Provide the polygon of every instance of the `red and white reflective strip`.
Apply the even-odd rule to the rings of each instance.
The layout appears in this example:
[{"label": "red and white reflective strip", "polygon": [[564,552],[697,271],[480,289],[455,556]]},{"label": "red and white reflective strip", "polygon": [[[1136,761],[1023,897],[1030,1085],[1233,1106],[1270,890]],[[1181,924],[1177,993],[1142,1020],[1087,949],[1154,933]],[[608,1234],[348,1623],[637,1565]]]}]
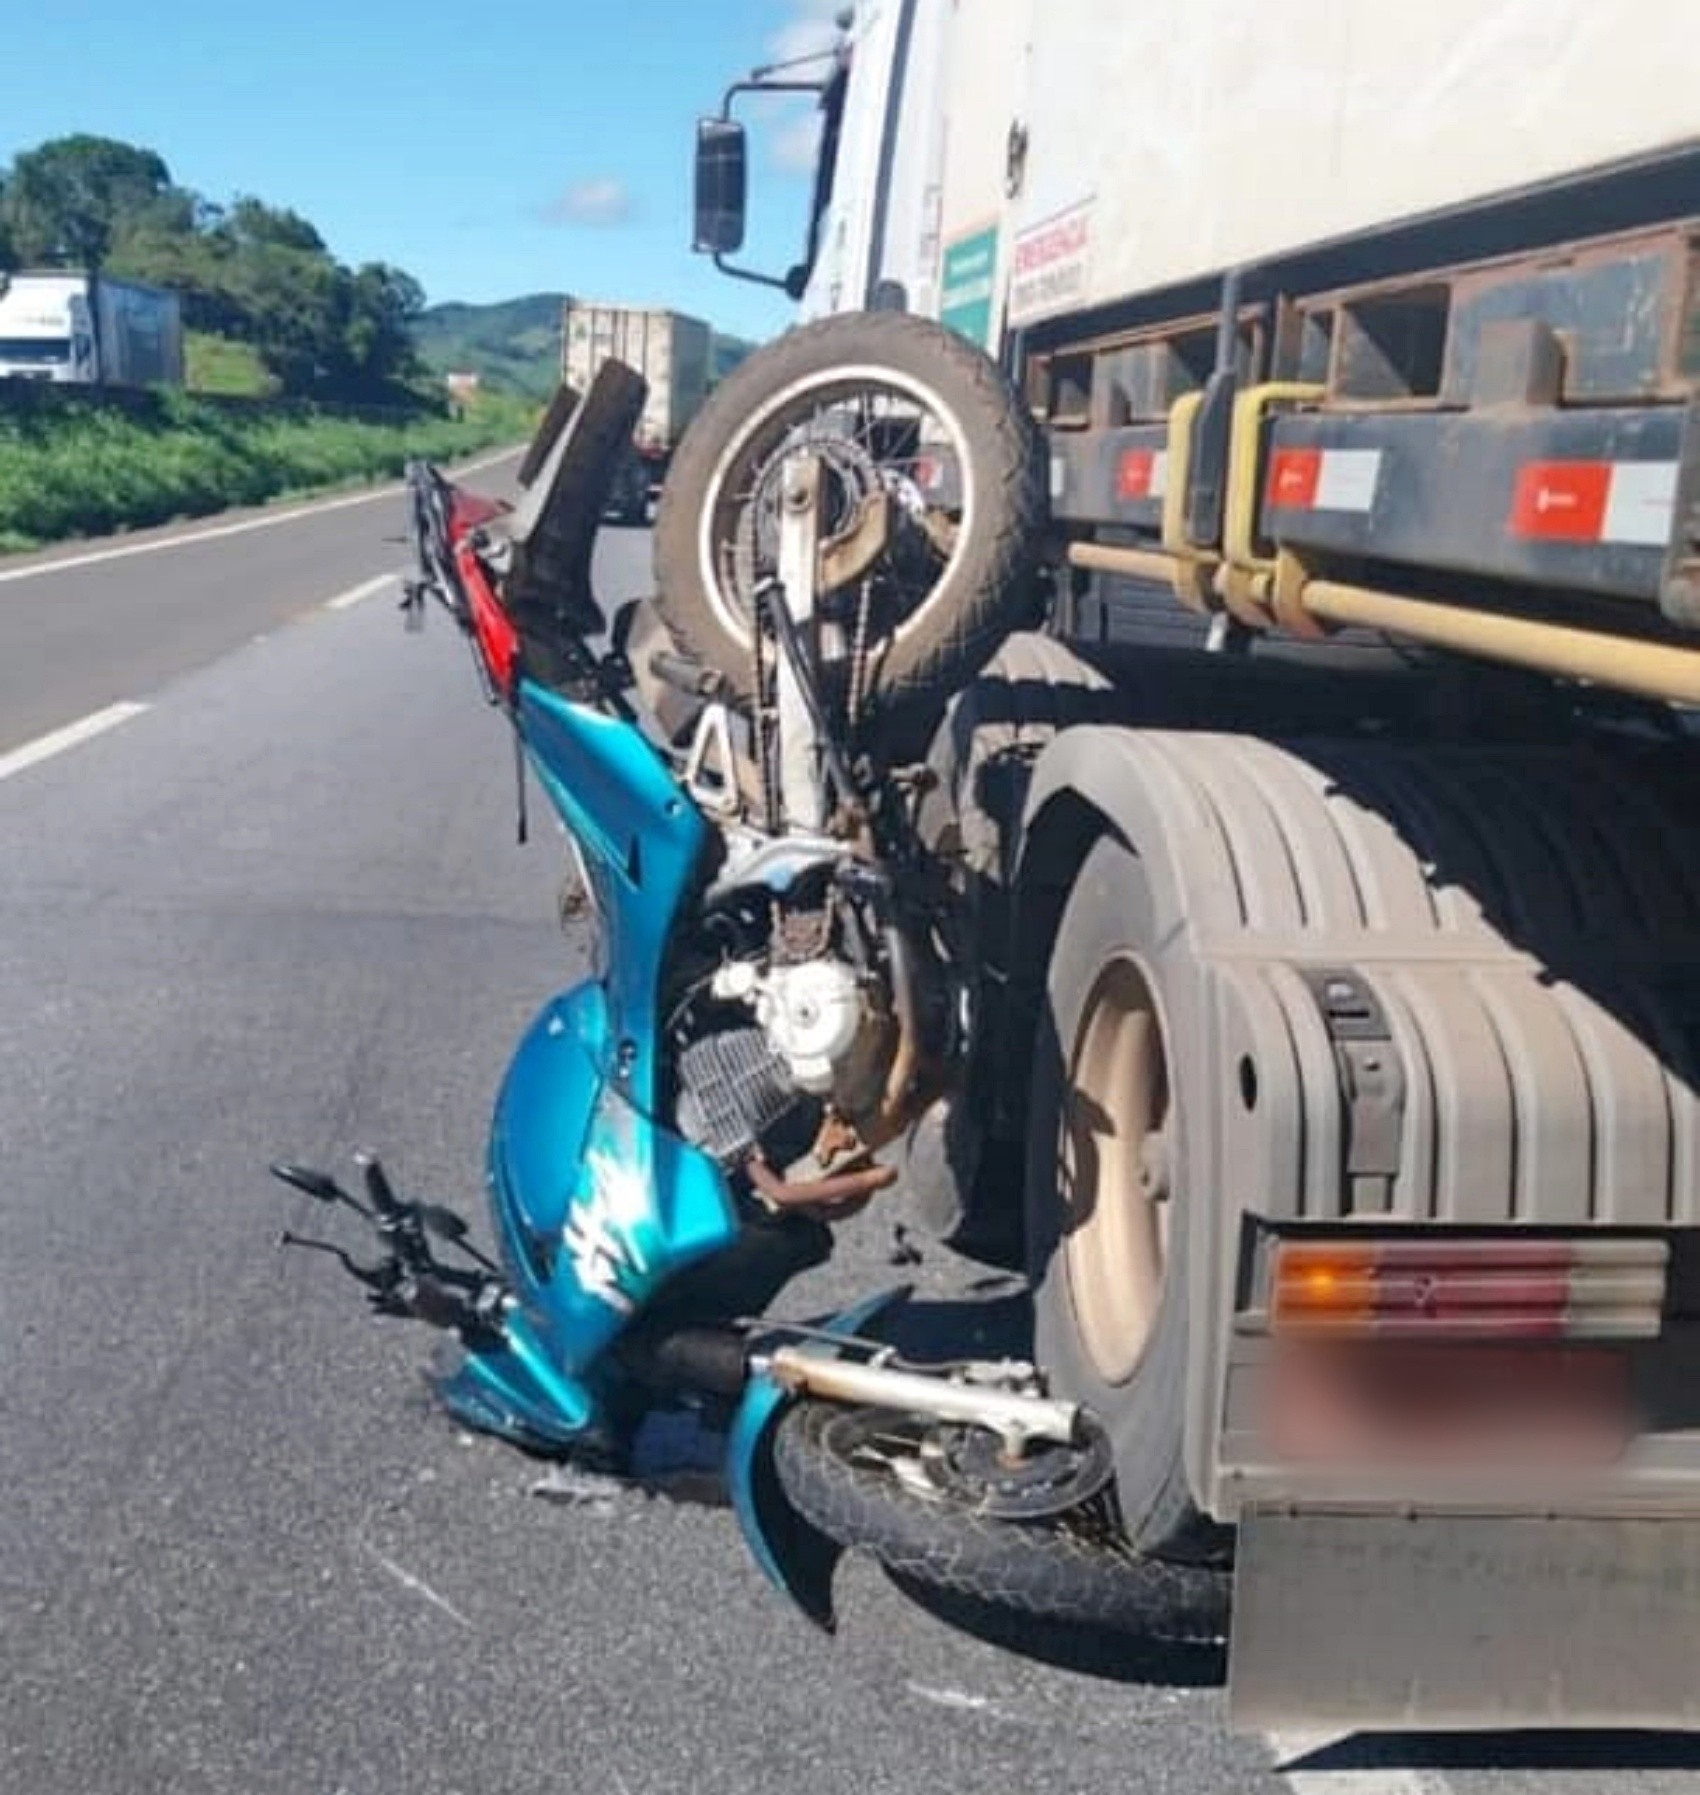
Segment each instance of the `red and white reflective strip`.
[{"label": "red and white reflective strip", "polygon": [[1116,496],[1123,502],[1162,499],[1167,489],[1168,454],[1166,450],[1135,448],[1124,451],[1118,461],[1116,473]]},{"label": "red and white reflective strip", "polygon": [[1665,548],[1671,537],[1679,465],[1674,461],[1541,461],[1523,464],[1518,470],[1508,527],[1514,536],[1579,543],[1606,543]]},{"label": "red and white reflective strip", "polygon": [[1383,451],[1375,449],[1277,448],[1270,457],[1265,492],[1265,505],[1274,508],[1369,513],[1374,507]]}]

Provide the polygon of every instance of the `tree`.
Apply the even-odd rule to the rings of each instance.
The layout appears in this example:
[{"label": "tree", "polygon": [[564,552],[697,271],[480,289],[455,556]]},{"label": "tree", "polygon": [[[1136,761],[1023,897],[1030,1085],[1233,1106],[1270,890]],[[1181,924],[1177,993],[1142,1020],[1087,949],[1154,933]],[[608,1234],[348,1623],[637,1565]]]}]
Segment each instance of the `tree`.
[{"label": "tree", "polygon": [[347,273],[328,255],[263,243],[238,244],[225,267],[225,291],[239,305],[247,323],[245,333],[264,363],[290,393],[302,393],[335,388],[344,372],[343,332],[347,321]]},{"label": "tree", "polygon": [[424,306],[424,293],[418,282],[401,270],[383,263],[367,263],[354,272],[350,285],[348,321],[344,338],[352,373],[358,385],[375,391],[417,374],[419,364],[413,341],[412,329]]},{"label": "tree", "polygon": [[216,228],[240,245],[274,247],[329,257],[327,247],[314,226],[291,209],[272,207],[251,196],[238,197],[222,214]]},{"label": "tree", "polygon": [[66,263],[96,270],[104,265],[122,221],[163,198],[172,187],[168,168],[157,153],[109,138],[80,134],[49,141],[16,157],[4,193],[4,222],[20,261]]}]

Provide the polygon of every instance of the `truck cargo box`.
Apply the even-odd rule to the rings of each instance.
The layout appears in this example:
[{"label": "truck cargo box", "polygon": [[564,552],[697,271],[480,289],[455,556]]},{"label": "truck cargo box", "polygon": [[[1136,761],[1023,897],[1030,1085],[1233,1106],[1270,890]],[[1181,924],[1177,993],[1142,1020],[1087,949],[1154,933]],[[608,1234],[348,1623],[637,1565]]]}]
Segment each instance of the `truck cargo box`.
[{"label": "truck cargo box", "polygon": [[996,0],[952,15],[940,95],[905,89],[901,105],[942,108],[943,167],[898,176],[943,187],[942,256],[947,289],[953,255],[993,232],[1013,324],[1160,288],[1577,174],[1700,146],[1700,88],[1675,73],[1700,67],[1700,10],[1636,0],[1605,8],[1574,0],[1433,0],[1419,7],[1371,7],[1348,0],[1201,0],[1180,10],[1140,0],[1110,10],[1097,0]]},{"label": "truck cargo box", "polygon": [[709,378],[712,331],[705,321],[662,309],[624,307],[569,300],[563,318],[563,376],[567,383],[582,392],[588,389],[602,363],[612,356],[637,370],[650,389],[635,435],[641,447],[657,451],[671,450],[705,397]]}]

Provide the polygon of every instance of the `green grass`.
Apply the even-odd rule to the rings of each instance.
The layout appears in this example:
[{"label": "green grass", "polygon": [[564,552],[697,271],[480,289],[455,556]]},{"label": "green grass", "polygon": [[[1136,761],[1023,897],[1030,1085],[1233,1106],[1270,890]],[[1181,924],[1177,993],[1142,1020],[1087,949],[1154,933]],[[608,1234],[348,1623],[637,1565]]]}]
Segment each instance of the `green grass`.
[{"label": "green grass", "polygon": [[185,335],[185,385],[191,392],[244,397],[273,397],[279,391],[279,381],[269,373],[252,345],[210,333],[191,331]]},{"label": "green grass", "polygon": [[119,405],[59,395],[44,403],[39,387],[29,402],[0,398],[0,552],[16,551],[59,540],[151,525],[341,484],[395,476],[410,457],[445,460],[526,437],[534,421],[534,409],[513,399],[483,398],[459,416],[356,415],[326,407],[222,404],[187,393],[161,392]]}]

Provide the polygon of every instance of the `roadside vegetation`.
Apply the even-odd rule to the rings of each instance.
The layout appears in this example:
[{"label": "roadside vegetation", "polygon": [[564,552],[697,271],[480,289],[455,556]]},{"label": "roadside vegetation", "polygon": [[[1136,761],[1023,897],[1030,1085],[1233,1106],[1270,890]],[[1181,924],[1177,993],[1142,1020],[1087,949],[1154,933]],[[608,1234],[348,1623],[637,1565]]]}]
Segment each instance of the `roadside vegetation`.
[{"label": "roadside vegetation", "polygon": [[245,194],[220,204],[178,184],[153,150],[81,133],[48,141],[0,166],[0,282],[8,269],[64,266],[147,282],[178,291],[185,321],[185,391],[125,391],[0,381],[0,553],[199,515],[399,472],[410,456],[446,459],[525,438],[535,421],[535,394],[496,391],[451,411],[440,376],[421,359],[414,337],[425,296],[410,274],[384,263],[344,265],[302,215]]},{"label": "roadside vegetation", "polygon": [[0,554],[59,540],[141,527],[352,482],[396,475],[411,456],[443,460],[525,438],[533,422],[533,408],[508,397],[481,399],[456,416],[355,411],[304,404],[234,404],[183,393],[151,392],[120,407],[58,392],[28,405],[0,401]]},{"label": "roadside vegetation", "polygon": [[187,330],[184,345],[185,387],[192,392],[228,397],[273,398],[281,395],[281,382],[267,368],[252,344],[206,332]]}]

